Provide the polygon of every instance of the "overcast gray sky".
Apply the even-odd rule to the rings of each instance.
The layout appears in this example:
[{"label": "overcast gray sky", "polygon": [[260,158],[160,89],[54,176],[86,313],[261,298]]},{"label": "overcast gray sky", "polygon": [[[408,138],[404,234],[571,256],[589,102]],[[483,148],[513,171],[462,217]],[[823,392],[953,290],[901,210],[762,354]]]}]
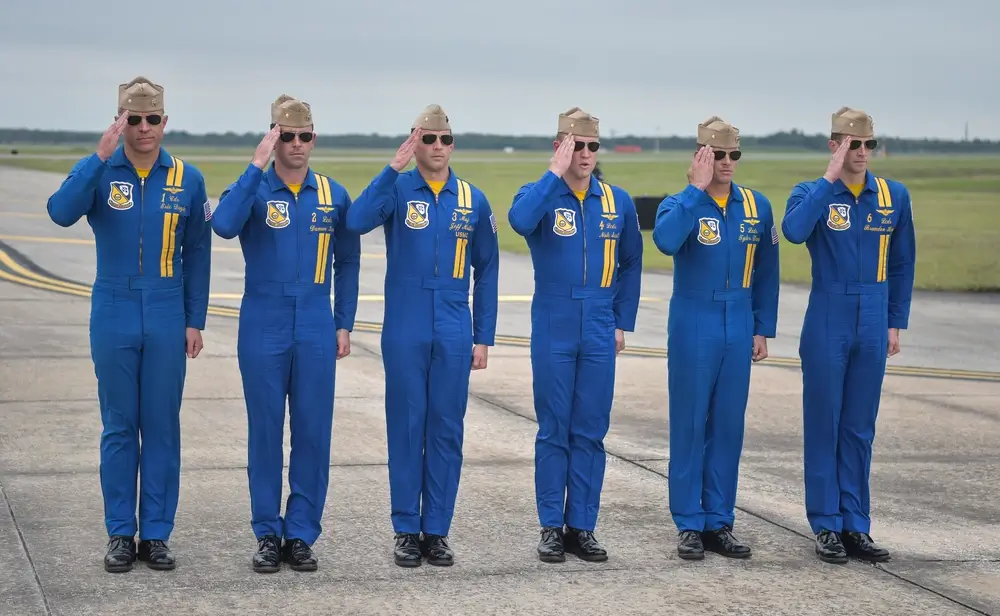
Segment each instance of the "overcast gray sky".
[{"label": "overcast gray sky", "polygon": [[508,0],[503,3],[477,0],[265,1],[174,0],[160,3],[53,0],[0,0],[0,127],[104,130],[114,114],[117,86],[140,73],[165,86],[170,128],[196,132],[265,130],[271,101],[283,91],[312,103],[319,133],[402,133],[424,105],[437,101],[450,114],[454,130],[551,135],[559,112],[577,104],[600,118],[603,134],[694,135],[698,122],[716,113],[751,135],[796,128],[811,132],[827,132],[831,113],[845,104],[871,113],[879,133],[892,136],[961,138],[966,121],[972,137],[1000,139],[1000,3],[995,0],[873,0],[856,4],[785,0],[596,1]]}]

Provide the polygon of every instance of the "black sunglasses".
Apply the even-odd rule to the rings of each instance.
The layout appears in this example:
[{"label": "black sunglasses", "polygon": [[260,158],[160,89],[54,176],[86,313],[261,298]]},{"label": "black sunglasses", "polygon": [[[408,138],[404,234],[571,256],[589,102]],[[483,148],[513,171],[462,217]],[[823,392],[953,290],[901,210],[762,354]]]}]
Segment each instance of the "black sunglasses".
[{"label": "black sunglasses", "polygon": [[872,150],[876,149],[878,145],[878,141],[875,139],[871,139],[863,141],[860,140],[852,140],[849,147],[850,150],[856,150],[860,148],[863,142],[867,150]]},{"label": "black sunglasses", "polygon": [[716,161],[719,161],[726,157],[728,153],[730,160],[735,161],[739,160],[741,157],[741,151],[737,150],[731,151],[730,152],[719,150],[714,150],[714,157]]},{"label": "black sunglasses", "polygon": [[[154,126],[159,125],[163,118],[157,114],[152,114],[144,117],[149,125]],[[130,126],[137,126],[141,123],[143,116],[139,115],[128,115],[127,121]]]},{"label": "black sunglasses", "polygon": [[574,146],[574,150],[578,152],[581,151],[586,147],[592,152],[597,152],[600,147],[600,143],[596,141],[588,142],[576,141]]},{"label": "black sunglasses", "polygon": [[[314,136],[312,132],[304,132],[300,133],[290,132],[282,132],[279,136],[280,140],[285,143],[291,143],[297,135],[302,143],[306,143],[310,142]],[[271,123],[269,128],[273,129],[276,124]]]},{"label": "black sunglasses", "polygon": [[436,140],[440,137],[441,143],[446,146],[451,145],[454,141],[453,135],[449,134],[438,135],[434,134],[423,134],[421,140],[426,145],[430,145],[434,144]]}]

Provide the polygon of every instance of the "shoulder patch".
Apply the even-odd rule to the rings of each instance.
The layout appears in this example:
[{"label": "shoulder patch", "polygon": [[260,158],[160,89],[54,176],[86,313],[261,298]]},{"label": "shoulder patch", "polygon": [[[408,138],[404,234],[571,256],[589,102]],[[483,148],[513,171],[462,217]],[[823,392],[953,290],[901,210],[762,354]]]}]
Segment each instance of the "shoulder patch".
[{"label": "shoulder patch", "polygon": [[205,220],[206,222],[211,220],[213,214],[210,201],[211,200],[207,199],[206,200],[203,205]]},{"label": "shoulder patch", "polygon": [[497,232],[497,225],[494,214],[492,212],[490,215],[490,222],[493,233],[496,234]]}]

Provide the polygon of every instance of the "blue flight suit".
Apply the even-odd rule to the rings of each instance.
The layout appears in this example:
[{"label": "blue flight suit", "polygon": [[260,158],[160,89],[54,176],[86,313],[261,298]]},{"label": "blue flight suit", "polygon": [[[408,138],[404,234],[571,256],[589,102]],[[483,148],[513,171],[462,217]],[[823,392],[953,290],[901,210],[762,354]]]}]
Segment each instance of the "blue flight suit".
[{"label": "blue flight suit", "polygon": [[[107,534],[167,541],[173,529],[178,499],[181,447],[180,411],[186,375],[186,328],[204,330],[208,306],[211,263],[211,210],[202,173],[194,166],[170,155],[163,147],[145,178],[140,176],[120,145],[106,162],[93,153],[77,162],[58,190],[46,202],[51,221],[68,228],[85,215],[94,233],[97,259],[90,318],[90,345],[98,386],[102,423],[100,472]],[[141,484],[136,523],[137,473]]]},{"label": "blue flight suit", "polygon": [[671,515],[679,531],[711,531],[734,526],[736,496],[751,373],[753,335],[775,338],[779,292],[779,240],[770,202],[759,192],[732,183],[725,209],[705,192],[690,184],[680,193],[665,198],[658,207],[652,241],[662,253],[673,256],[673,289],[669,307],[667,340],[670,443],[668,479]]},{"label": "blue flight suit", "polygon": [[910,197],[904,184],[866,173],[863,189],[857,198],[840,179],[832,183],[823,178],[796,185],[790,194],[782,222],[783,235],[793,244],[805,243],[811,258],[812,283],[799,346],[803,379],[804,459],[806,515],[815,534],[824,530],[870,532],[869,472],[876,423],[887,356],[888,328],[907,328],[912,294],[916,248]]},{"label": "blue flight suit", "polygon": [[643,244],[635,206],[628,192],[593,178],[581,201],[563,179],[547,170],[538,181],[526,184],[515,194],[508,216],[512,229],[527,240],[533,265],[535,282],[531,310],[531,356],[534,404],[538,428],[535,447],[535,487],[540,526],[594,531],[597,521],[606,462],[604,439],[609,428],[615,386],[616,352],[615,330],[634,331],[640,293]]},{"label": "blue flight suit", "polygon": [[[301,540],[311,546],[319,538],[329,481],[337,351],[336,330],[352,331],[357,310],[361,245],[359,236],[344,225],[352,202],[345,188],[332,179],[309,169],[296,196],[271,166],[266,172],[250,163],[242,175],[223,192],[211,223],[216,234],[228,240],[238,235],[245,262],[245,282],[239,317],[238,358],[248,415],[248,475],[252,515],[251,526],[258,540],[266,536]],[[286,398],[290,425],[289,492],[284,517],[280,514],[283,485],[283,438]]]},{"label": "blue flight suit", "polygon": [[[394,532],[447,536],[451,526],[463,462],[464,419],[467,407],[473,344],[494,346],[498,305],[499,252],[495,221],[488,199],[479,189],[451,172],[437,196],[416,168],[401,174],[387,165],[359,196],[348,215],[348,227],[362,235],[383,226],[386,246],[385,309],[381,346],[385,375],[385,393],[391,516]],[[473,294],[471,312],[469,305],[470,284]]]}]

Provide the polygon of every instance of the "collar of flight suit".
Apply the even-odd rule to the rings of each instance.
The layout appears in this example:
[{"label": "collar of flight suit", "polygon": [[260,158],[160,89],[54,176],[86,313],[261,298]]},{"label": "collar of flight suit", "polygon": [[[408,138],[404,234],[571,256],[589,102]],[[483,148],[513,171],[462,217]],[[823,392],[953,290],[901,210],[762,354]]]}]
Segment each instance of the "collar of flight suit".
[{"label": "collar of flight suit", "polygon": [[[867,192],[871,192],[878,193],[878,186],[874,175],[868,170],[866,170],[866,176],[862,193]],[[850,190],[844,182],[842,178],[838,178],[833,185],[834,194],[850,193]]]},{"label": "collar of flight suit", "polygon": [[[741,186],[735,182],[731,181],[730,184],[730,197],[728,201],[734,201],[742,203],[744,200],[742,193],[740,190]],[[706,192],[704,194],[700,199],[706,203],[716,204],[716,203],[713,197]],[[741,187],[748,191],[751,189],[745,187]]]},{"label": "collar of flight suit", "polygon": [[[590,184],[586,196],[594,195],[595,196],[602,197],[604,193],[601,183],[597,178],[592,175],[590,177]],[[562,181],[560,195],[573,195],[575,199],[574,191],[569,186],[564,177],[559,179]]]},{"label": "collar of flight suit", "polygon": [[[124,145],[119,145],[107,162],[112,166],[119,167],[134,167],[127,157],[125,153]],[[173,168],[173,158],[166,149],[161,146],[159,152],[158,158],[150,170],[151,175],[159,165],[168,168]]]},{"label": "collar of flight suit", "polygon": [[[450,192],[457,195],[458,193],[457,177],[449,165],[449,176],[442,188],[441,192]],[[412,174],[414,188],[425,188],[430,191],[430,187],[429,185],[417,168],[415,168],[408,173]]]},{"label": "collar of flight suit", "polygon": [[[286,188],[286,184],[278,175],[272,162],[265,176],[267,182],[269,187],[272,192]],[[299,193],[301,196],[302,192],[301,188],[308,186],[318,191],[318,187],[313,170],[309,167],[301,185]]]}]

